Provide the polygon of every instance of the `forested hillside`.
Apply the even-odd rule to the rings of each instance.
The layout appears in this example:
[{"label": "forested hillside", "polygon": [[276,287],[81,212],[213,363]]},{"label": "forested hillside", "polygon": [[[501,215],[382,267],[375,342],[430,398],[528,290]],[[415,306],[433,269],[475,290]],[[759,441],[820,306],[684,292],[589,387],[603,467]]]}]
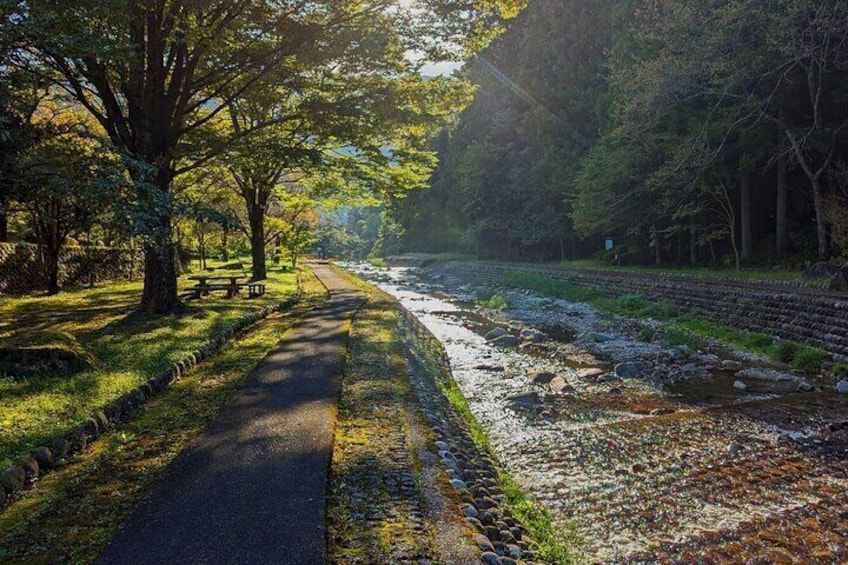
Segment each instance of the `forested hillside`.
[{"label": "forested hillside", "polygon": [[848,5],[843,0],[533,0],[508,31],[466,66],[465,71],[478,88],[475,100],[435,142],[441,160],[428,188],[395,205],[394,214],[404,227],[407,250],[472,252],[481,257],[517,260],[547,260],[603,254],[604,237],[615,238],[615,249],[624,263],[773,264],[845,258],[848,250]]}]

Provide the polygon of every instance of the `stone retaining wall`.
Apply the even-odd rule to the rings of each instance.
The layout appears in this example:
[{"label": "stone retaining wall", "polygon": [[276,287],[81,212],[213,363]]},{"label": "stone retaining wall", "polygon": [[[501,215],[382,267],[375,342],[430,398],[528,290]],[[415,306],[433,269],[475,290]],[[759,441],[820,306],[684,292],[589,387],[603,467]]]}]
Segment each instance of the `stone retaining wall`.
[{"label": "stone retaining wall", "polygon": [[848,362],[848,294],[775,283],[761,283],[738,280],[714,279],[676,275],[657,275],[557,269],[541,266],[480,263],[451,262],[436,266],[439,270],[478,282],[497,284],[510,272],[528,273],[584,287],[594,287],[605,296],[616,297],[626,294],[636,294],[652,300],[671,302],[684,312],[696,311],[705,318],[718,323],[804,343],[823,349],[836,361]]},{"label": "stone retaining wall", "polygon": [[[141,253],[119,248],[66,246],[60,251],[59,286],[73,285],[112,280],[137,278],[142,275],[143,264]],[[42,245],[20,244],[0,243],[0,294],[20,294],[45,289],[48,284]]]}]

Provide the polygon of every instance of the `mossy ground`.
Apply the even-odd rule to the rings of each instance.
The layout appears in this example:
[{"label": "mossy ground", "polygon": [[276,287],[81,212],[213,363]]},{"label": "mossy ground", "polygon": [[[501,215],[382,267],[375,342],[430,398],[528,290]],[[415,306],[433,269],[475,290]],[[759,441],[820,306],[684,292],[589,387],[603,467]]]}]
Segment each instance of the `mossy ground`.
[{"label": "mossy ground", "polygon": [[[340,397],[328,503],[328,562],[335,564],[414,563],[424,562],[458,565],[477,561],[468,539],[456,534],[467,529],[455,503],[452,512],[445,508],[447,486],[446,475],[422,464],[418,454],[423,450],[434,452],[432,432],[424,424],[416,395],[410,384],[404,344],[397,331],[397,315],[395,302],[370,286],[362,285],[369,298],[352,322],[348,353]],[[437,498],[442,509],[434,513],[431,502]]]},{"label": "mossy ground", "polygon": [[19,563],[89,563],[96,558],[141,497],[172,460],[195,438],[238,390],[254,366],[278,344],[283,335],[311,304],[324,296],[323,288],[311,274],[303,272],[304,299],[291,311],[271,315],[247,335],[228,344],[218,356],[199,365],[195,371],[175,384],[170,390],[148,402],[138,416],[119,429],[105,434],[86,451],[36,483],[35,487],[0,514],[0,561]]}]

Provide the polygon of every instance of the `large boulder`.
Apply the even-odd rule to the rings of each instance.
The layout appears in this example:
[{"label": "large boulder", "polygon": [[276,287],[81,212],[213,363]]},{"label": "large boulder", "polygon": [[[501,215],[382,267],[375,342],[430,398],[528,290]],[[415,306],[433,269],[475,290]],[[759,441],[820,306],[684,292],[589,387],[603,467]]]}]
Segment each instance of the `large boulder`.
[{"label": "large boulder", "polygon": [[519,343],[517,338],[511,335],[503,335],[490,341],[489,344],[501,347],[517,347]]},{"label": "large boulder", "polygon": [[825,279],[831,278],[839,269],[839,268],[824,261],[819,261],[807,269],[802,272],[801,277],[806,280]]},{"label": "large boulder", "polygon": [[846,262],[834,273],[830,280],[830,289],[837,291],[848,292],[848,262]]}]

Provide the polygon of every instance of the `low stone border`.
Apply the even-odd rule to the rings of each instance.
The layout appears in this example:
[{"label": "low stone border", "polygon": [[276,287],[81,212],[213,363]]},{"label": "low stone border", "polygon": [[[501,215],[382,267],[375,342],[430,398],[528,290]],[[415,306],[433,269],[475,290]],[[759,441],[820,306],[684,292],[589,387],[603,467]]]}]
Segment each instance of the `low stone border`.
[{"label": "low stone border", "polygon": [[258,322],[272,313],[289,308],[299,301],[301,295],[299,290],[294,296],[275,305],[266,307],[242,317],[208,340],[196,350],[187,354],[164,371],[114,400],[63,436],[52,439],[48,445],[37,448],[0,473],[0,492],[3,496],[3,504],[10,502],[16,493],[22,491],[39,477],[57,466],[59,461],[84,450],[88,444],[136,414],[147,400],[168,389],[174,383],[191,372],[201,362],[212,357],[230,340],[245,333]]},{"label": "low stone border", "polygon": [[504,503],[505,497],[498,479],[498,463],[474,444],[469,425],[443,394],[431,373],[434,368],[441,374],[437,376],[453,384],[453,378],[447,354],[441,343],[414,315],[401,304],[396,303],[402,319],[401,326],[407,344],[408,356],[413,367],[410,378],[420,400],[426,419],[436,434],[436,446],[452,486],[463,501],[462,511],[467,521],[477,532],[473,540],[481,552],[481,563],[485,565],[533,565],[538,558],[533,549],[534,543],[528,536],[526,529]]}]

